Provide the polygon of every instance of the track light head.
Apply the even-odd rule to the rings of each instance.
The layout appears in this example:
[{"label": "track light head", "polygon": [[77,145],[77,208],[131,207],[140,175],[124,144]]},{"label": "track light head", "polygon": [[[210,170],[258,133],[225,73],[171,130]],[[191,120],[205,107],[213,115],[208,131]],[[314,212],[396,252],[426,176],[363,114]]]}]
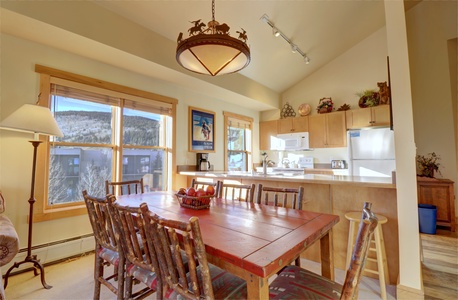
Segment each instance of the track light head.
[{"label": "track light head", "polygon": [[276,37],[280,36],[280,31],[275,27],[273,27],[272,30],[273,35]]}]

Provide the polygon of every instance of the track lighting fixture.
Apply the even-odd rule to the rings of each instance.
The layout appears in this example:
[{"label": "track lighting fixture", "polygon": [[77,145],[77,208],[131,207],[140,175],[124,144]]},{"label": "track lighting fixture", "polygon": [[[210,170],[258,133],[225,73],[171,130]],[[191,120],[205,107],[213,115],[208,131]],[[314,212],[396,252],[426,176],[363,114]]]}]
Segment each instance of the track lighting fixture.
[{"label": "track lighting fixture", "polygon": [[305,63],[308,64],[310,63],[310,58],[295,44],[274,25],[269,19],[268,15],[264,14],[260,19],[260,20],[269,25],[272,29],[272,34],[276,37],[280,36],[290,45],[292,53],[298,53],[302,56]]}]

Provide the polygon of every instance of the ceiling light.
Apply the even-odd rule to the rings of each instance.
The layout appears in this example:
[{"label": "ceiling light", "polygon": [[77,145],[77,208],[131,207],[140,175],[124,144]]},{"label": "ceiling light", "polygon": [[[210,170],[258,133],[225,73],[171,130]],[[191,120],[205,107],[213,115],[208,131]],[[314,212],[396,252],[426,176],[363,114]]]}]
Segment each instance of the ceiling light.
[{"label": "ceiling light", "polygon": [[272,30],[274,36],[276,37],[280,36],[280,34],[279,30],[275,27],[273,27]]},{"label": "ceiling light", "polygon": [[306,54],[295,44],[276,27],[270,20],[267,14],[265,14],[259,19],[263,22],[269,25],[272,29],[273,35],[277,37],[280,36],[289,44],[293,53],[298,53],[302,56],[305,63],[308,64],[310,63],[310,60]]},{"label": "ceiling light", "polygon": [[221,24],[215,20],[215,0],[212,0],[212,20],[208,22],[207,27],[200,19],[192,22],[194,26],[188,29],[189,35],[188,39],[182,39],[184,33],[180,32],[177,41],[176,60],[184,68],[197,73],[213,76],[237,72],[246,67],[250,61],[250,50],[246,43],[247,38],[246,31],[242,28],[238,32],[238,38],[234,38],[229,35],[229,31],[230,27],[225,23]]}]

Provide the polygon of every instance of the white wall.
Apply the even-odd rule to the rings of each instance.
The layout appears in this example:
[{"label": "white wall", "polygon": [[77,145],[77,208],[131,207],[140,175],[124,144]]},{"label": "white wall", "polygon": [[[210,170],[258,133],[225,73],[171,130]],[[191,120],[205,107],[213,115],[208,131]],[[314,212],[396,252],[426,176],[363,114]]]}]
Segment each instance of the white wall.
[{"label": "white wall", "polygon": [[[199,107],[216,112],[216,153],[210,154],[210,159],[215,165],[215,169],[223,169],[224,165],[223,158],[223,129],[224,119],[222,114],[223,110],[245,115],[253,118],[256,125],[254,131],[254,148],[258,149],[258,130],[259,112],[246,109],[241,110],[239,106],[220,101],[190,90],[156,79],[128,71],[53,48],[7,35],[1,34],[1,59],[1,120],[25,103],[35,103],[39,92],[39,75],[33,71],[36,63],[38,64],[127,86],[164,95],[178,99],[177,112],[177,147],[176,158],[177,164],[195,164],[195,154],[187,152],[188,146],[188,106]],[[0,130],[0,188],[7,202],[6,214],[10,217],[18,232],[22,248],[27,246],[27,216],[29,208],[27,200],[29,199],[32,161],[32,147],[28,141],[33,138],[29,134]],[[33,246],[93,232],[86,215],[62,219],[58,219],[34,224],[33,235]],[[257,158],[259,153],[254,153]]]}]

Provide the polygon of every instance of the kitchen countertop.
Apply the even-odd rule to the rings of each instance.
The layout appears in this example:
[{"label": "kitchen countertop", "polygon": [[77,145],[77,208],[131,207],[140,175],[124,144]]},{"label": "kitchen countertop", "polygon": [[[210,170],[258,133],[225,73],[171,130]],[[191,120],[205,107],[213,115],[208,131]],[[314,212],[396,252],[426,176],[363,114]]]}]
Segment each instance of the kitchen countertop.
[{"label": "kitchen countertop", "polygon": [[247,178],[259,180],[274,181],[279,181],[300,182],[322,184],[330,184],[351,185],[386,188],[396,188],[396,185],[392,183],[391,177],[354,176],[338,175],[316,174],[305,174],[272,172],[265,175],[261,173],[240,171],[213,171],[209,172],[188,171],[184,172],[179,172],[180,175],[190,176],[205,177],[218,179],[243,178]]}]

